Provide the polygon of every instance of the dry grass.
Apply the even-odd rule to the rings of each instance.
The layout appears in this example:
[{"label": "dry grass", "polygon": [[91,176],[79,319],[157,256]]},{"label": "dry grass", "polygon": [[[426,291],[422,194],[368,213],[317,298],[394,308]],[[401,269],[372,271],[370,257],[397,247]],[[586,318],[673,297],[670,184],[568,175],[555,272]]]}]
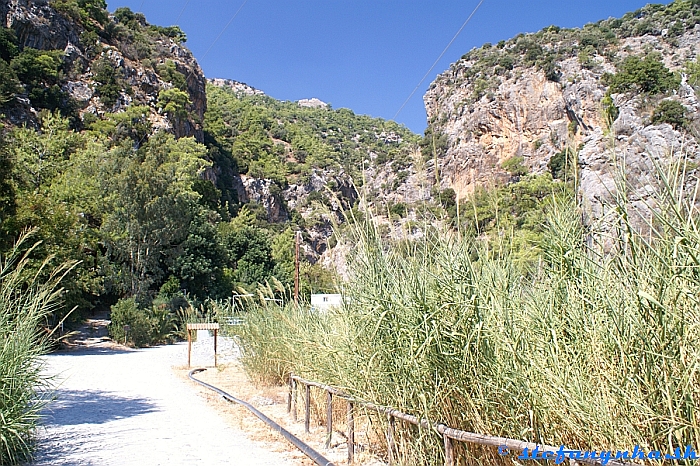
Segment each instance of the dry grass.
[{"label": "dry grass", "polygon": [[[287,411],[288,387],[253,383],[239,364],[232,363],[213,368],[198,374],[197,378],[225,391],[235,397],[248,402],[337,465],[347,463],[347,454],[346,439],[342,433],[346,428],[346,404],[338,400],[334,401],[333,423],[334,431],[330,448],[325,448],[326,435],[325,418],[325,395],[316,390],[312,390],[310,434],[304,433],[303,410],[303,393],[299,393],[298,406],[298,422],[293,422],[291,416]],[[281,452],[295,464],[301,466],[311,466],[315,464],[286,440],[242,406],[227,402],[211,391],[198,385],[199,393],[220,412],[231,427],[245,433],[247,437],[256,442],[269,451]],[[368,451],[370,443],[377,443],[370,425],[366,417],[359,416],[356,422],[356,442],[359,446],[355,457],[357,466],[378,466],[386,464]],[[189,370],[185,365],[173,368],[178,376],[189,381],[187,377]]]}]

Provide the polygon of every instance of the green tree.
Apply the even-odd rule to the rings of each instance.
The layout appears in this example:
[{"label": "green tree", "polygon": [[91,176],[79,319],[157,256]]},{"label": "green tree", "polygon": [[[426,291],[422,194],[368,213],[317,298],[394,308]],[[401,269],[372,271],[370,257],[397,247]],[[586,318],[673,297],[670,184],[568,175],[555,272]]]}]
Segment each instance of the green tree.
[{"label": "green tree", "polygon": [[156,32],[172,39],[179,44],[185,43],[187,41],[187,37],[185,33],[181,29],[179,26],[174,25],[174,26],[165,27],[157,26],[151,26],[151,29]]},{"label": "green tree", "polygon": [[8,63],[19,53],[19,48],[18,50],[16,36],[13,30],[5,27],[0,27],[0,59],[1,59]]},{"label": "green tree", "polygon": [[114,64],[111,60],[105,58],[98,61],[94,66],[94,79],[97,83],[96,88],[96,92],[105,106],[112,107],[117,101],[124,86],[118,76],[118,72]]},{"label": "green tree", "polygon": [[175,64],[172,60],[166,60],[166,62],[162,64],[157,66],[157,71],[159,75],[164,81],[169,82],[178,89],[182,91],[187,91],[187,85],[186,80],[184,74],[178,71]]},{"label": "green tree", "polygon": [[[15,190],[13,175],[13,159],[11,154],[7,147],[5,139],[4,129],[0,124],[0,229],[9,217],[15,214],[16,209]],[[0,247],[2,247],[2,241],[0,241]]]},{"label": "green tree", "polygon": [[225,225],[220,228],[222,243],[228,254],[229,266],[233,271],[233,276],[235,281],[247,287],[254,287],[259,283],[263,283],[273,275],[275,263],[273,259],[270,239],[267,233],[263,230],[248,226],[236,229]]},{"label": "green tree", "polygon": [[167,114],[170,118],[183,119],[187,117],[188,113],[188,107],[192,104],[187,93],[175,88],[160,90],[158,97],[158,108]]},{"label": "green tree", "polygon": [[0,106],[3,106],[14,99],[17,93],[21,92],[21,86],[14,70],[4,61],[0,60]]},{"label": "green tree", "polygon": [[152,133],[152,126],[148,118],[150,114],[150,108],[146,106],[137,106],[131,105],[122,112],[107,114],[104,119],[94,121],[85,125],[97,135],[107,137],[110,141],[111,145],[116,146],[129,139],[137,149],[148,140]]},{"label": "green tree", "polygon": [[177,254],[170,269],[175,278],[179,280],[181,288],[185,289],[191,295],[203,301],[207,298],[218,298],[230,296],[232,289],[226,282],[223,273],[223,269],[226,264],[226,252],[220,242],[215,224],[219,219],[218,215],[201,207],[195,213],[188,227],[187,235],[184,241],[179,245]]},{"label": "green tree", "polygon": [[274,237],[271,243],[271,253],[275,264],[273,273],[278,280],[287,285],[292,285],[294,280],[295,260],[295,232],[289,227]]},{"label": "green tree", "polygon": [[64,281],[66,305],[68,309],[76,305],[83,309],[89,308],[91,298],[100,291],[101,287],[96,260],[97,250],[97,239],[90,225],[93,220],[90,213],[74,202],[71,193],[88,191],[90,185],[84,177],[76,178],[68,176],[73,158],[85,148],[85,141],[82,136],[68,129],[68,120],[56,114],[45,113],[42,119],[41,132],[25,128],[15,129],[8,134],[7,149],[13,162],[12,179],[16,191],[14,215],[9,216],[3,223],[3,231],[5,242],[11,241],[27,228],[37,229],[36,236],[41,242],[32,255],[37,259],[29,267],[40,269],[43,256],[55,255],[60,261],[80,261]]},{"label": "green tree", "polygon": [[68,120],[62,117],[57,113],[46,113],[41,120],[41,132],[26,128],[18,128],[13,131],[11,148],[16,165],[16,178],[24,190],[38,191],[42,186],[48,186],[63,171],[71,154],[84,143],[82,138],[70,130]]},{"label": "green tree", "polygon": [[198,195],[193,189],[193,184],[199,174],[208,164],[204,159],[206,149],[191,138],[174,139],[172,135],[157,132],[137,151],[130,145],[116,147],[109,152],[110,173],[105,174],[103,188],[108,207],[102,228],[109,258],[116,266],[111,278],[111,284],[118,290],[143,301],[148,301],[149,291],[153,285],[159,286],[168,274],[167,270],[178,251],[178,246],[187,238],[189,226],[198,205]]},{"label": "green tree", "polygon": [[108,22],[109,18],[107,8],[106,0],[77,0],[77,3],[82,12],[83,24],[88,25],[90,21],[95,21],[103,26]]}]

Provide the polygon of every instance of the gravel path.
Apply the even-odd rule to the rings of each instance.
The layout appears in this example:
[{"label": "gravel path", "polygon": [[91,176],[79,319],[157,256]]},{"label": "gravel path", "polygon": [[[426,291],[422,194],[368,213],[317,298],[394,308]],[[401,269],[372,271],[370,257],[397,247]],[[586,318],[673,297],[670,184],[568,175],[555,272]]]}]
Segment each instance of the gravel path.
[{"label": "gravel path", "polygon": [[[47,373],[56,374],[56,399],[47,410],[40,429],[38,450],[34,466],[62,466],[93,465],[97,466],[170,465],[292,465],[290,461],[280,454],[267,451],[232,428],[198,395],[194,386],[177,378],[171,367],[186,364],[187,343],[139,350],[118,349],[99,343],[47,356]],[[192,364],[210,363],[205,360],[206,341],[202,338],[196,346]]]}]

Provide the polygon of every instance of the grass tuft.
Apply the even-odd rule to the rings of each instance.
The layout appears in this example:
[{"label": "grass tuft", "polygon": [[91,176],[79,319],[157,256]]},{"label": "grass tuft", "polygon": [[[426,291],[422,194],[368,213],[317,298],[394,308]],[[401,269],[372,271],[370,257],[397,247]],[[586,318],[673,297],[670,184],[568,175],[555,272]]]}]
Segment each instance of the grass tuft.
[{"label": "grass tuft", "polygon": [[17,464],[30,458],[33,446],[31,442],[40,411],[47,401],[48,380],[42,373],[42,357],[48,350],[50,331],[43,331],[51,314],[59,308],[63,291],[59,286],[60,281],[70,269],[70,265],[60,266],[51,272],[48,279],[38,278],[49,265],[50,259],[45,260],[39,271],[28,268],[29,258],[35,246],[23,251],[31,235],[26,233],[17,243],[12,251],[4,258],[0,259],[0,464]]}]

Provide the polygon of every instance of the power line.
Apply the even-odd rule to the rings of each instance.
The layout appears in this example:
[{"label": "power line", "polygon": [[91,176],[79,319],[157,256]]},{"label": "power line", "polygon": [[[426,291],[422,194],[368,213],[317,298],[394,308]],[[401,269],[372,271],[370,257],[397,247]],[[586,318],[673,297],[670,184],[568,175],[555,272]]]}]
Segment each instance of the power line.
[{"label": "power line", "polygon": [[244,1],[239,8],[235,13],[221,32],[217,37],[212,43],[200,60],[203,60],[208,54],[218,40],[219,40],[226,30],[237,16],[242,9],[244,7],[248,0],[244,0]]},{"label": "power line", "polygon": [[137,11],[141,12],[143,11],[142,9],[145,2],[145,0],[142,0],[141,5],[140,3],[139,10]]},{"label": "power line", "polygon": [[394,116],[393,119],[395,120],[403,109],[413,96],[441,59],[456,39],[478,10],[484,1],[485,0],[481,0],[451,40],[431,67],[401,106]]},{"label": "power line", "polygon": [[[216,38],[209,47],[203,56],[196,61],[201,62],[205,58],[213,47],[240,12],[247,2],[249,0],[244,0],[244,1],[229,21]],[[194,67],[192,67],[186,77],[186,82],[189,82],[190,77],[194,71]]]},{"label": "power line", "polygon": [[190,2],[190,0],[187,0],[185,4],[181,10],[175,22],[176,26],[177,25],[180,19],[186,8]]}]

